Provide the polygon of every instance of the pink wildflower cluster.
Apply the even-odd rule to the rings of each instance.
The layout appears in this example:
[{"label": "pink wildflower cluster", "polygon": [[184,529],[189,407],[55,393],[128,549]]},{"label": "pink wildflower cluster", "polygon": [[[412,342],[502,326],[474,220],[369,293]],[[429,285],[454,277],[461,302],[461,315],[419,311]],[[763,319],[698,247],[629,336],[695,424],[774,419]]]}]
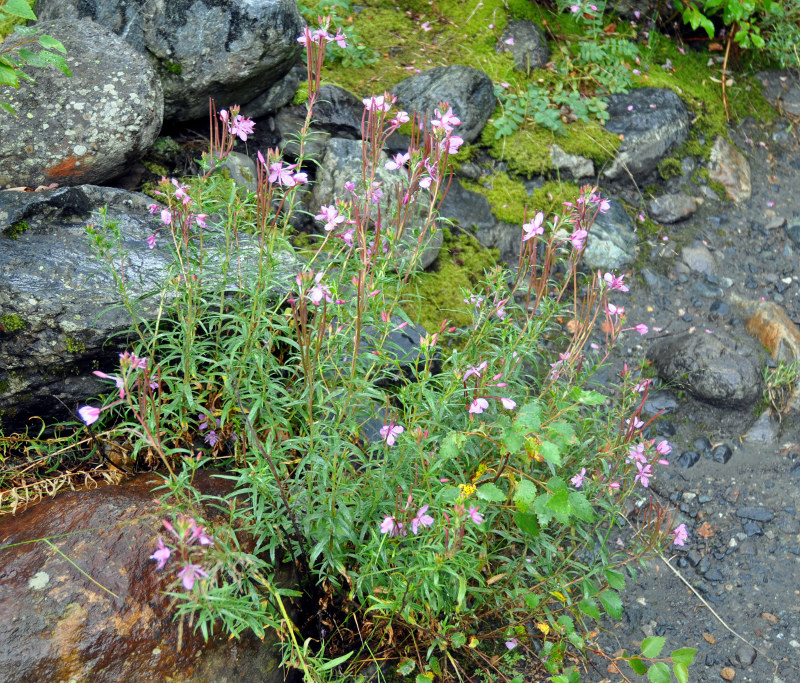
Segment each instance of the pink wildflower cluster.
[{"label": "pink wildflower cluster", "polygon": [[[189,187],[180,183],[174,178],[168,180],[163,176],[160,185],[164,191],[156,190],[154,194],[166,197],[169,206],[165,207],[158,204],[152,204],[148,207],[152,215],[159,215],[162,226],[146,239],[148,247],[152,250],[155,246],[157,237],[162,227],[169,226],[173,229],[179,229],[185,237],[190,232],[192,223],[201,228],[205,228],[207,215],[203,213],[194,213],[189,209],[193,202],[187,191]],[[174,189],[170,189],[170,182]]]},{"label": "pink wildflower cluster", "polygon": [[505,382],[498,381],[504,376],[502,372],[496,374],[491,377],[491,383],[486,383],[483,378],[488,366],[487,361],[483,361],[477,366],[469,366],[463,375],[462,379],[466,393],[467,389],[467,382],[471,377],[475,377],[475,385],[473,391],[473,399],[470,404],[468,410],[468,414],[480,414],[489,408],[489,404],[488,399],[499,400],[505,410],[512,410],[516,408],[516,402],[510,398],[506,397],[489,395],[487,396],[481,395],[486,388],[503,388],[509,385]]},{"label": "pink wildflower cluster", "polygon": [[[434,517],[428,513],[430,505],[426,504],[418,508],[415,515],[409,519],[410,512],[409,507],[414,500],[409,494],[404,514],[405,521],[401,521],[397,512],[393,515],[385,515],[380,525],[380,533],[392,537],[402,537],[408,535],[408,528],[416,536],[422,529],[434,527],[435,522]],[[467,509],[463,504],[455,504],[453,511],[454,516],[459,520],[464,520],[468,519],[478,526],[483,522],[484,517],[477,506],[471,506]],[[451,519],[449,514],[442,513],[445,526],[445,546],[450,545],[451,532],[450,523]],[[453,536],[454,544],[459,544],[465,532],[463,521],[458,526]]]},{"label": "pink wildflower cluster", "polygon": [[262,153],[258,150],[257,157],[259,162],[266,171],[269,183],[285,187],[293,187],[299,184],[304,184],[308,182],[307,174],[296,170],[299,164],[285,164],[281,158],[280,153],[277,149],[273,150],[268,150],[267,158],[265,159]]},{"label": "pink wildflower cluster", "polygon": [[203,527],[198,525],[194,518],[180,515],[174,525],[165,519],[162,522],[167,531],[171,534],[170,545],[165,544],[163,537],[159,537],[157,550],[149,557],[156,562],[156,569],[163,569],[172,556],[174,551],[179,551],[184,562],[184,566],[180,570],[177,575],[186,590],[192,590],[196,581],[200,579],[208,578],[209,574],[196,562],[192,556],[197,556],[197,550],[213,545],[213,536],[209,535]]},{"label": "pink wildflower cluster", "polygon": [[[140,378],[134,376],[141,370],[147,370],[147,359],[138,357],[127,351],[119,354],[121,375],[110,375],[100,371],[92,371],[96,376],[113,381],[118,389],[119,399],[104,407],[83,406],[77,412],[86,425],[90,425],[97,421],[103,411],[121,403],[125,399],[128,388],[139,384]],[[158,382],[152,379],[148,379],[148,385],[152,391],[158,387]]]},{"label": "pink wildflower cluster", "polygon": [[330,17],[318,17],[319,28],[313,30],[308,27],[305,28],[303,34],[297,38],[297,42],[306,47],[311,43],[321,43],[323,40],[326,44],[334,42],[341,48],[346,48],[347,44],[346,35],[342,32],[341,28],[337,28],[335,35],[331,35],[330,30]]},{"label": "pink wildflower cluster", "polygon": [[227,127],[228,132],[231,136],[236,137],[245,142],[248,136],[253,134],[255,123],[249,118],[244,117],[239,114],[240,108],[237,106],[232,106],[230,113],[224,109],[220,110],[218,115],[220,119]]}]

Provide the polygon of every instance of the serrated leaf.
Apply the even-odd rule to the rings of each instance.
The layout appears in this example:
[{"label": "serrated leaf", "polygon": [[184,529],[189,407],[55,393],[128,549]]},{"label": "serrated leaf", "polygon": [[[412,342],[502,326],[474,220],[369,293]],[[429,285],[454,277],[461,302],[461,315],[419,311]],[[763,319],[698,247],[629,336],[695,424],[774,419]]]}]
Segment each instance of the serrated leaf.
[{"label": "serrated leaf", "polygon": [[4,65],[0,65],[0,85],[8,85],[17,88],[19,87],[19,81],[17,77],[17,72],[13,69]]},{"label": "serrated leaf", "polygon": [[453,503],[459,498],[460,494],[460,490],[456,487],[451,485],[447,485],[439,494],[437,498],[443,502],[448,503]]},{"label": "serrated leaf", "polygon": [[665,643],[665,637],[654,636],[643,639],[641,648],[643,657],[651,659],[658,657],[662,650]]},{"label": "serrated leaf", "polygon": [[673,663],[673,672],[679,683],[688,683],[688,667],[680,663]]},{"label": "serrated leaf", "polygon": [[613,618],[620,619],[622,615],[622,602],[620,597],[614,590],[607,590],[599,594],[598,598],[606,612]]},{"label": "serrated leaf", "polygon": [[685,647],[674,650],[670,655],[670,657],[673,662],[682,664],[687,667],[690,666],[697,652],[697,649]]},{"label": "serrated leaf", "polygon": [[542,442],[539,447],[539,452],[544,459],[545,460],[559,466],[561,465],[561,459],[559,449],[557,445],[549,441]]},{"label": "serrated leaf", "polygon": [[595,516],[593,508],[586,498],[584,494],[577,491],[573,491],[568,494],[568,498],[573,510],[573,514],[580,519],[587,522],[593,521]]},{"label": "serrated leaf", "polygon": [[644,675],[647,671],[647,667],[642,660],[637,657],[628,660],[629,665],[636,674],[640,675]]},{"label": "serrated leaf", "polygon": [[598,392],[590,390],[580,390],[580,394],[578,397],[578,403],[585,405],[602,405],[606,400],[606,396]]},{"label": "serrated leaf", "polygon": [[525,593],[524,599],[527,607],[532,611],[536,609],[539,605],[541,601],[541,597],[534,593]]},{"label": "serrated leaf", "polygon": [[537,516],[533,514],[522,513],[522,512],[517,511],[514,516],[514,520],[517,525],[522,531],[531,536],[535,537],[539,536],[539,525]]},{"label": "serrated leaf", "polygon": [[527,434],[538,431],[541,425],[541,407],[537,402],[527,403],[520,408],[514,421],[514,427],[520,434]]},{"label": "serrated leaf", "polygon": [[499,503],[505,502],[507,496],[502,490],[493,483],[486,483],[479,487],[477,491],[477,496],[482,499],[492,502]]},{"label": "serrated leaf", "polygon": [[466,435],[460,432],[453,431],[448,434],[442,443],[439,453],[439,458],[448,460],[458,458],[460,455],[466,440]]},{"label": "serrated leaf", "polygon": [[610,587],[616,590],[624,590],[626,582],[624,574],[618,571],[609,568],[605,570],[605,577]]},{"label": "serrated leaf", "polygon": [[572,510],[571,504],[569,503],[567,491],[563,490],[554,494],[547,503],[546,507],[553,511],[553,517],[560,523],[564,524],[568,523],[570,513]]},{"label": "serrated leaf", "polygon": [[601,613],[594,600],[587,598],[578,603],[578,607],[581,612],[594,619],[599,621],[602,617]]},{"label": "serrated leaf", "polygon": [[51,36],[42,34],[38,39],[39,44],[43,47],[47,49],[53,49],[66,55],[66,50],[61,42]]},{"label": "serrated leaf", "polygon": [[537,494],[536,485],[531,481],[527,479],[523,479],[517,484],[517,488],[513,499],[516,504],[519,511],[525,513],[533,504]]},{"label": "serrated leaf", "polygon": [[651,683],[671,683],[671,677],[670,670],[667,664],[663,662],[656,662],[652,664],[647,672],[647,676]]},{"label": "serrated leaf", "polygon": [[406,676],[413,672],[416,665],[413,659],[405,659],[400,662],[397,668],[397,672],[402,676]]},{"label": "serrated leaf", "polygon": [[520,451],[525,446],[525,438],[515,429],[512,427],[504,431],[502,438],[502,443],[508,450],[512,454]]},{"label": "serrated leaf", "polygon": [[14,16],[35,21],[38,19],[25,0],[8,0],[0,9],[2,11]]}]

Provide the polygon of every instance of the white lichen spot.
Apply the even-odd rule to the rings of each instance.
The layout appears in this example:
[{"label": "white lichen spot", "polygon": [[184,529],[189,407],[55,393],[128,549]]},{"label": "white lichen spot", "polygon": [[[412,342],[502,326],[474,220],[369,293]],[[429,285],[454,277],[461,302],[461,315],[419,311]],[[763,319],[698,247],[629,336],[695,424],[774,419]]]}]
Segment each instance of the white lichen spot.
[{"label": "white lichen spot", "polygon": [[75,145],[73,148],[73,153],[77,156],[83,156],[87,153],[88,149],[85,145]]},{"label": "white lichen spot", "polygon": [[76,102],[74,103],[73,104],[73,108],[78,111],[83,111],[84,107],[85,107],[85,103],[81,102]]},{"label": "white lichen spot", "polygon": [[40,590],[44,589],[49,582],[50,578],[49,574],[43,571],[38,571],[34,576],[30,578],[28,584],[28,588],[32,590]]},{"label": "white lichen spot", "polygon": [[103,88],[103,92],[115,92],[115,87],[113,84],[109,83],[110,84],[106,84]]}]

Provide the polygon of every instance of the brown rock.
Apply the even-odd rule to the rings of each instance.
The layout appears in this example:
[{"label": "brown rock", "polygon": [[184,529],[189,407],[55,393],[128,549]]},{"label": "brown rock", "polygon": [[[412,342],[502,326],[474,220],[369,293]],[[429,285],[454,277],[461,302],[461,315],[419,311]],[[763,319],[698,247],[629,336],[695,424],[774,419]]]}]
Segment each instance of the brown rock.
[{"label": "brown rock", "polygon": [[722,137],[718,136],[711,150],[708,169],[710,179],[723,185],[730,199],[738,203],[750,198],[752,189],[751,182],[751,172],[749,163],[743,154]]},{"label": "brown rock", "polygon": [[736,673],[734,669],[730,667],[725,667],[719,672],[722,678],[727,681],[733,681],[735,677],[735,673]]},{"label": "brown rock", "polygon": [[[236,641],[218,633],[205,643],[200,633],[185,625],[179,650],[179,623],[173,620],[172,599],[162,594],[173,574],[166,570],[158,572],[149,556],[154,552],[162,520],[152,489],[164,481],[153,474],[138,476],[123,485],[61,494],[19,514],[0,519],[0,667],[0,678],[3,682],[90,680],[96,683],[124,681],[265,681],[277,683],[284,680],[275,634],[267,633],[263,642],[249,634]],[[207,494],[224,495],[231,488],[221,480],[203,472],[194,479],[196,487]]]}]

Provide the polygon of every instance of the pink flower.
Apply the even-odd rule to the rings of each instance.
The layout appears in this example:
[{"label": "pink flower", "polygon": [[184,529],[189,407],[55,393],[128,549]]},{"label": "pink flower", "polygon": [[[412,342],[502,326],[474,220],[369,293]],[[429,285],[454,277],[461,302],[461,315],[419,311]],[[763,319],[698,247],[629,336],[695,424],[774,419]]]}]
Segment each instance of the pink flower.
[{"label": "pink flower", "polygon": [[441,144],[447,148],[448,154],[456,154],[461,145],[465,142],[461,137],[457,136],[449,136],[443,140]]},{"label": "pink flower", "polygon": [[336,34],[333,38],[339,47],[343,49],[347,47],[346,36],[341,30],[342,29],[338,28]]},{"label": "pink flower", "polygon": [[316,220],[325,220],[324,230],[328,232],[336,228],[336,226],[344,222],[345,217],[339,213],[338,209],[334,206],[320,206],[320,212],[315,217]]},{"label": "pink flower", "polygon": [[[629,292],[629,287],[624,282],[624,275],[616,276],[609,272],[606,272],[602,277],[604,281],[610,289],[625,292]],[[598,271],[599,276],[600,271]]]},{"label": "pink flower", "polygon": [[395,100],[394,96],[387,94],[379,96],[374,96],[361,100],[368,111],[383,112],[388,112]]},{"label": "pink flower", "polygon": [[574,14],[578,13],[580,10],[580,6],[576,4],[570,7],[570,11]]},{"label": "pink flower", "polygon": [[119,397],[124,399],[125,392],[123,379],[121,377],[109,375],[97,370],[92,373],[103,379],[108,379],[114,381],[116,386],[119,390]]},{"label": "pink flower", "polygon": [[394,126],[398,126],[409,121],[410,117],[406,111],[399,111],[394,118],[389,122]]},{"label": "pink flower", "polygon": [[396,441],[396,437],[404,432],[404,427],[403,427],[392,422],[385,425],[380,429],[380,435],[388,446],[393,446]]},{"label": "pink flower", "polygon": [[439,110],[444,108],[445,103],[440,104],[440,109],[435,109],[435,114],[438,118],[431,121],[432,126],[434,130],[444,130],[445,133],[451,133],[454,127],[460,125],[461,121],[453,112],[452,107],[448,106],[447,110],[443,113]]},{"label": "pink flower", "polygon": [[155,233],[151,235],[146,239],[149,248],[152,249],[155,247],[157,234]]},{"label": "pink flower", "polygon": [[97,421],[102,410],[103,409],[95,407],[89,406],[83,406],[77,411],[82,420],[88,425],[90,425]]},{"label": "pink flower", "polygon": [[208,535],[202,527],[197,525],[194,519],[190,519],[191,523],[190,527],[191,535],[189,541],[190,544],[197,542],[203,546],[213,545],[213,536]]},{"label": "pink flower", "polygon": [[641,323],[637,325],[633,328],[633,329],[643,336],[647,334],[648,334],[649,330],[648,326],[642,323]]},{"label": "pink flower", "polygon": [[180,577],[183,585],[186,590],[192,590],[194,586],[195,582],[198,578],[207,578],[208,574],[203,570],[201,566],[193,564],[188,564],[178,573],[178,577]]},{"label": "pink flower", "polygon": [[543,224],[544,217],[543,212],[539,211],[533,219],[533,221],[523,224],[522,228],[524,233],[522,240],[524,242],[530,239],[543,234],[544,232]]},{"label": "pink flower", "polygon": [[652,382],[652,379],[645,379],[636,384],[633,388],[633,390],[639,393],[643,392]]},{"label": "pink flower", "polygon": [[621,306],[617,306],[613,304],[609,303],[607,306],[607,313],[612,316],[620,316],[624,315],[625,309]]},{"label": "pink flower", "polygon": [[205,228],[207,227],[205,221],[205,219],[209,216],[206,214],[196,214],[194,218],[196,223],[198,227]]},{"label": "pink flower", "polygon": [[333,303],[330,291],[328,287],[320,284],[324,274],[321,270],[315,277],[314,282],[314,286],[309,290],[307,295],[310,301],[316,306],[320,305],[323,300],[329,303]]},{"label": "pink flower", "polygon": [[380,530],[382,534],[391,534],[395,528],[395,521],[393,517],[387,515],[384,519],[380,526]]},{"label": "pink flower", "polygon": [[162,209],[160,212],[160,216],[161,220],[165,225],[169,225],[172,220],[172,215],[169,209]]},{"label": "pink flower", "polygon": [[663,440],[656,445],[656,450],[659,454],[664,456],[668,455],[672,452],[672,448],[668,441]]},{"label": "pink flower", "polygon": [[509,398],[501,397],[500,400],[503,406],[507,410],[513,410],[517,406],[516,402]]},{"label": "pink flower", "polygon": [[475,399],[474,399],[469,408],[469,414],[480,414],[489,407],[488,401],[484,398],[480,397]]},{"label": "pink flower", "polygon": [[482,373],[487,367],[487,361],[482,361],[477,368],[473,366],[469,366],[468,370],[464,374],[463,381],[466,381],[470,376],[474,376],[479,377]]},{"label": "pink flower", "polygon": [[588,232],[583,229],[578,229],[570,236],[570,240],[575,250],[579,251],[584,248],[585,242],[588,236]]},{"label": "pink flower", "polygon": [[297,165],[288,165],[284,166],[283,162],[279,160],[270,164],[269,167],[269,182],[291,187],[295,184],[292,171]]},{"label": "pink flower", "polygon": [[237,114],[234,118],[228,125],[228,129],[231,135],[238,136],[242,141],[246,141],[248,136],[253,134],[255,123],[250,119]]},{"label": "pink flower", "polygon": [[645,446],[643,442],[629,448],[629,454],[627,459],[638,464],[647,462],[647,458],[644,454]]},{"label": "pink flower", "polygon": [[171,550],[164,545],[163,539],[159,536],[158,543],[158,549],[149,557],[157,562],[156,569],[162,569],[171,556]]},{"label": "pink flower", "polygon": [[640,482],[643,487],[648,488],[649,486],[649,479],[652,475],[652,466],[649,464],[643,464],[640,462],[636,462],[638,472],[635,477],[635,481]]},{"label": "pink flower", "polygon": [[430,22],[426,21],[420,25],[423,31],[427,32],[431,30]]},{"label": "pink flower", "polygon": [[610,493],[611,493],[616,489],[620,489],[620,484],[617,482],[612,482],[608,484],[609,492]]},{"label": "pink flower", "polygon": [[505,646],[506,646],[508,650],[513,650],[518,645],[518,641],[514,638],[513,638],[506,641],[505,642]]},{"label": "pink flower", "polygon": [[480,525],[484,519],[482,514],[479,511],[477,507],[471,506],[468,511],[468,514],[470,518],[476,525]]},{"label": "pink flower", "polygon": [[432,516],[425,514],[428,509],[429,505],[423,505],[418,511],[416,516],[411,521],[411,528],[413,533],[416,534],[420,526],[429,527],[434,524],[434,519]]},{"label": "pink flower", "polygon": [[514,44],[514,38],[512,37],[510,37],[504,41],[505,44],[510,46]]},{"label": "pink flower", "polygon": [[404,164],[408,162],[410,158],[410,154],[406,153],[406,154],[399,153],[394,155],[393,159],[385,163],[385,167],[390,170],[397,170],[402,168]]},{"label": "pink flower", "polygon": [[671,532],[675,537],[673,541],[673,545],[684,546],[686,540],[688,540],[688,532],[686,528],[685,524],[680,524]]},{"label": "pink flower", "polygon": [[581,471],[570,479],[571,483],[577,488],[580,488],[583,484],[586,472],[586,468],[581,468]]}]

